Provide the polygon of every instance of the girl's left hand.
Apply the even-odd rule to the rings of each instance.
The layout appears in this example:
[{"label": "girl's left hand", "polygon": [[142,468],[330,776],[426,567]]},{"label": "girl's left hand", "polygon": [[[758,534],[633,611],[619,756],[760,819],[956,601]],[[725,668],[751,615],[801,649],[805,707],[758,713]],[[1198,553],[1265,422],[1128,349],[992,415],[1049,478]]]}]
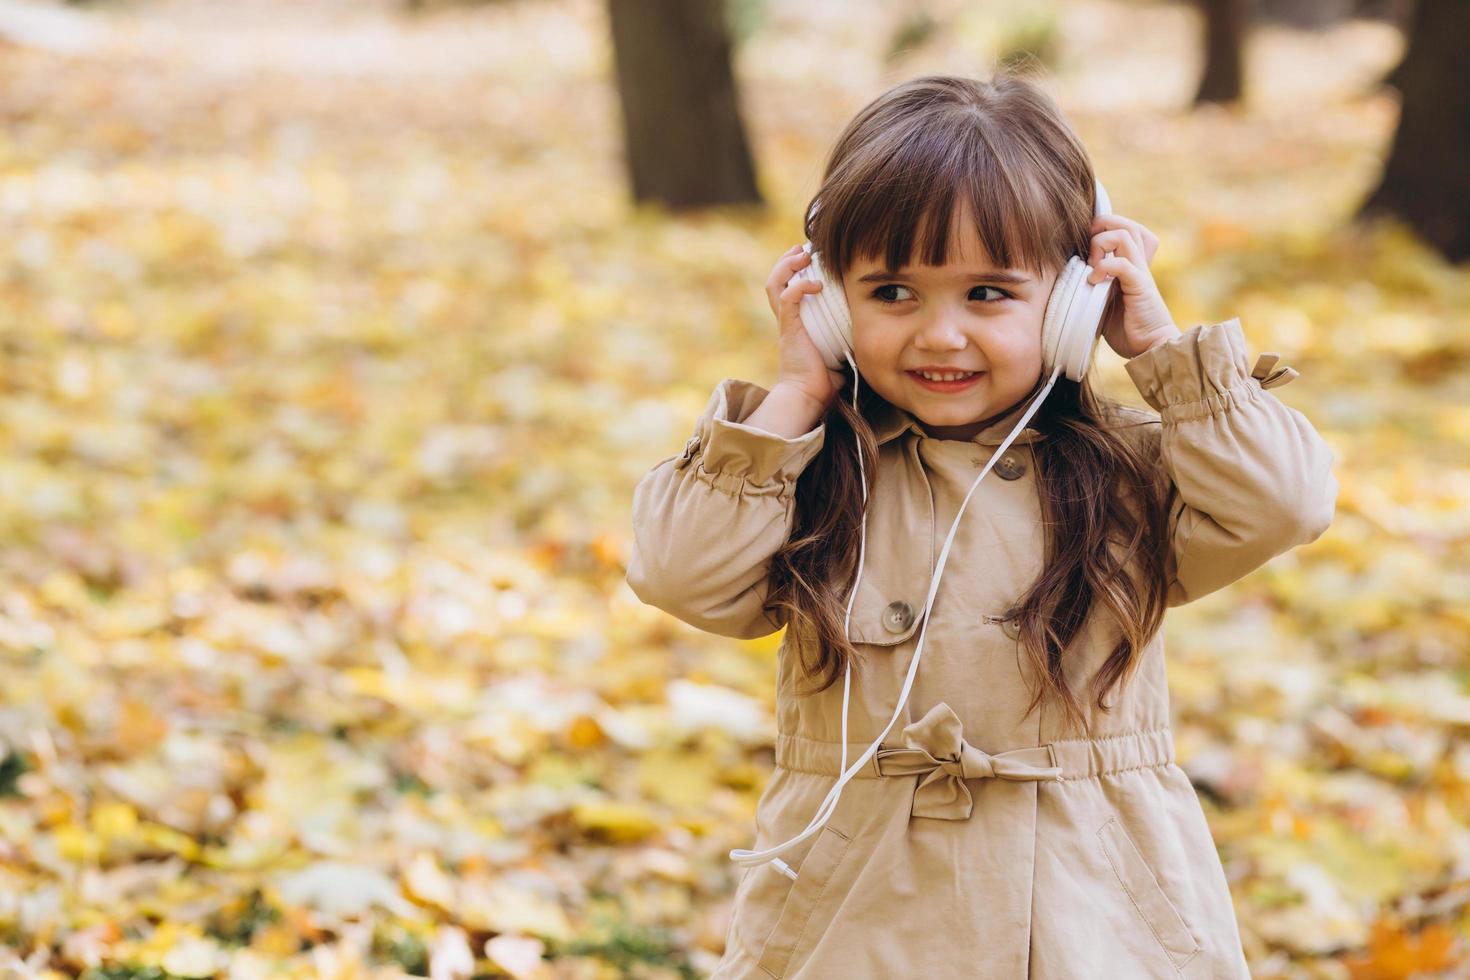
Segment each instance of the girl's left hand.
[{"label": "girl's left hand", "polygon": [[1094,270],[1087,278],[1088,283],[1098,283],[1110,274],[1117,279],[1119,288],[1113,291],[1104,310],[1101,333],[1112,349],[1124,358],[1130,359],[1169,339],[1179,336],[1181,332],[1164,302],[1149,269],[1149,264],[1157,250],[1160,239],[1140,223],[1117,214],[1096,215],[1091,227],[1094,232],[1087,260]]}]

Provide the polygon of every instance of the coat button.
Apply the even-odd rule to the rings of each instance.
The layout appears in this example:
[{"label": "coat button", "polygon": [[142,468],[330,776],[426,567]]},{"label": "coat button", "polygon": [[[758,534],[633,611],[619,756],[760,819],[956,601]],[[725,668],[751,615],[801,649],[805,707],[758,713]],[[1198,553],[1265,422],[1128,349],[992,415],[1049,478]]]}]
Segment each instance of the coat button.
[{"label": "coat button", "polygon": [[914,622],[914,612],[912,608],[906,601],[897,600],[890,603],[886,608],[882,620],[884,627],[889,631],[895,633],[905,632]]},{"label": "coat button", "polygon": [[1009,452],[994,465],[994,471],[1003,479],[1010,481],[1020,478],[1025,472],[1025,463],[1020,455]]},{"label": "coat button", "polygon": [[1018,607],[1013,606],[1003,613],[1004,618],[1001,624],[1002,631],[1008,637],[1014,640],[1019,639],[1019,622],[1017,618],[1019,611]]}]

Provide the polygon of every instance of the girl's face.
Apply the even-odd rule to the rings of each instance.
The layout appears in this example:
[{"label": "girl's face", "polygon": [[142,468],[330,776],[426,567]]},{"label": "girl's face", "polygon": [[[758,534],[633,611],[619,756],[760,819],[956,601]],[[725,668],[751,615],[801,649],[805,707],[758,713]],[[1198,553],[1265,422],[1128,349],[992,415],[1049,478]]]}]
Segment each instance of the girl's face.
[{"label": "girl's face", "polygon": [[[951,236],[944,266],[911,265],[890,276],[874,259],[856,259],[842,281],[853,322],[854,359],[865,381],[889,402],[911,413],[933,438],[968,440],[1030,393],[1041,377],[1041,327],[1047,300],[1059,270],[1051,270],[1039,281],[1029,270],[995,270],[984,251],[969,210],[960,206],[950,224]],[[949,372],[979,372],[961,385],[928,385],[916,372],[920,368]]]}]

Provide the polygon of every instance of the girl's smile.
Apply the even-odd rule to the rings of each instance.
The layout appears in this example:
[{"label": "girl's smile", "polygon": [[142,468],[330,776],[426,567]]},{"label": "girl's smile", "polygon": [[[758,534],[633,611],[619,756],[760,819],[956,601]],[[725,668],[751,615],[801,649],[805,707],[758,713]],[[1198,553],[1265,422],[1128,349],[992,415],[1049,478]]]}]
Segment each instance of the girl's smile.
[{"label": "girl's smile", "polygon": [[930,391],[942,394],[964,391],[981,380],[984,372],[973,372],[961,378],[949,380],[931,379],[924,376],[925,372],[943,378],[949,378],[960,372],[935,370],[930,372],[910,371],[908,373],[918,385]]}]

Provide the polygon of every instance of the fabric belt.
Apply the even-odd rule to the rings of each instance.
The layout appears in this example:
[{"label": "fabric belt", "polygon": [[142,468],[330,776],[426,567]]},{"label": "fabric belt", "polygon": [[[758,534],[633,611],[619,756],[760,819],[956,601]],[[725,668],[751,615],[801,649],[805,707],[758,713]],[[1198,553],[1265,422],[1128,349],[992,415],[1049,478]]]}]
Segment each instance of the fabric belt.
[{"label": "fabric belt", "polygon": [[[1171,730],[1166,727],[1101,738],[1065,740],[989,754],[964,741],[960,720],[947,703],[939,702],[922,718],[905,727],[898,745],[883,744],[852,778],[875,778],[920,775],[914,796],[912,815],[967,820],[974,804],[966,779],[993,778],[1025,781],[1079,779],[1135,768],[1167,764],[1176,760]],[[842,758],[841,744],[792,734],[777,733],[775,766],[805,772],[839,777]],[[849,767],[867,749],[870,743],[848,742],[847,761]]]}]

